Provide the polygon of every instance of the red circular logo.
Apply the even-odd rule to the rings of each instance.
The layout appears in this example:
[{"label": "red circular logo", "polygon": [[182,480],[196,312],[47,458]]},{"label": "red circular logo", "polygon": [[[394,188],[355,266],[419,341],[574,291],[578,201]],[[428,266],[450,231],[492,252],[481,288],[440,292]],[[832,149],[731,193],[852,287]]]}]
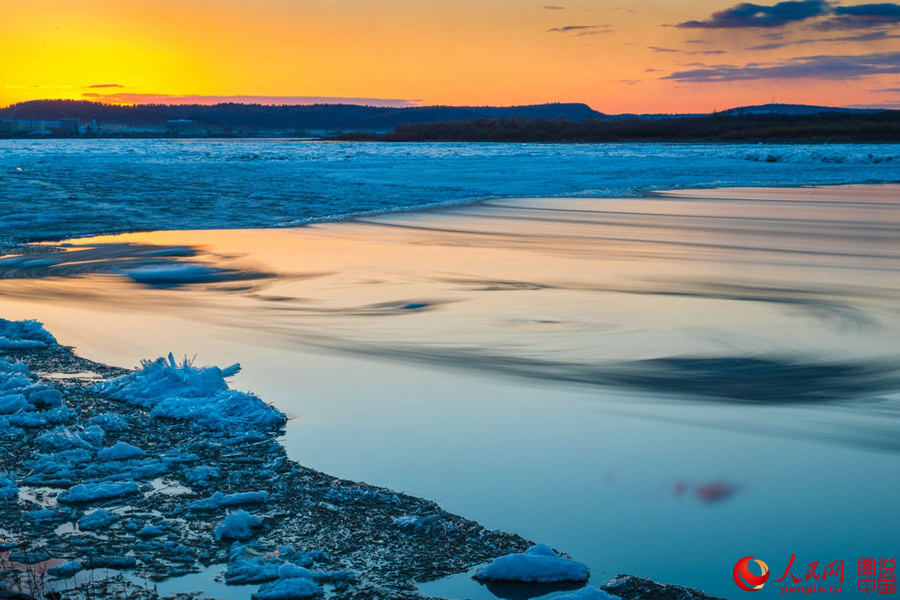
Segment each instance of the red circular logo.
[{"label": "red circular logo", "polygon": [[[766,563],[758,559],[754,559],[753,554],[742,558],[736,563],[733,572],[735,582],[743,591],[753,592],[762,589],[769,577],[769,569]],[[749,563],[752,559],[761,569],[761,573],[758,575],[753,574],[749,568]]]}]

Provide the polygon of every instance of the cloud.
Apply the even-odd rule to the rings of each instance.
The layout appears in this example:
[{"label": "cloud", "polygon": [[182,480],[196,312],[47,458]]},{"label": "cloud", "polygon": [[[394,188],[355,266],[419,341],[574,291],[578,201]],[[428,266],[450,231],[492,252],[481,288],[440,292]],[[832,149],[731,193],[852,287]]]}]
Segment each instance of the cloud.
[{"label": "cloud", "polygon": [[748,47],[747,50],[765,50],[776,49],[788,46],[825,42],[830,43],[883,41],[881,40],[900,39],[900,35],[888,34],[886,31],[880,30],[857,35],[827,38],[808,39],[804,39],[787,42],[778,42]]},{"label": "cloud", "polygon": [[122,88],[126,87],[120,84],[92,84],[84,87],[91,88]]},{"label": "cloud", "polygon": [[835,16],[830,19],[814,24],[812,28],[824,31],[835,30],[885,27],[900,24],[900,4],[890,3],[879,3],[851,6],[837,6],[833,12]]},{"label": "cloud", "polygon": [[[601,26],[593,25],[568,25],[545,30],[548,32],[559,32],[563,33],[576,32],[590,30],[596,30]],[[607,25],[603,25],[603,27],[610,27]]]},{"label": "cloud", "polygon": [[227,95],[178,95],[147,93],[107,93],[86,92],[81,95],[89,100],[120,104],[173,104],[178,105],[193,104],[210,105],[222,103],[235,103],[277,105],[347,104],[363,105],[390,108],[410,107],[418,105],[419,100],[375,98],[345,97],[283,96]]},{"label": "cloud", "polygon": [[546,5],[541,8],[548,10],[562,10],[566,7],[560,6],[550,5]]},{"label": "cloud", "polygon": [[784,26],[790,23],[817,17],[827,14],[831,10],[827,0],[800,0],[780,2],[772,6],[767,6],[750,3],[743,3],[713,14],[709,19],[701,21],[693,20],[680,23],[675,27],[684,28],[703,28],[708,29],[731,28],[767,28]]},{"label": "cloud", "polygon": [[764,64],[752,63],[743,66],[727,65],[705,65],[699,68],[671,73],[661,79],[691,82],[716,82],[779,79],[790,79],[811,78],[831,80],[855,80],[867,75],[900,73],[900,52],[893,52],[851,56],[827,55],[800,57],[781,62]]},{"label": "cloud", "polygon": [[678,53],[683,51],[679,49],[674,49],[662,47],[652,46],[648,46],[646,47],[654,52],[661,53]]},{"label": "cloud", "polygon": [[896,93],[900,94],[900,88],[880,88],[882,89],[877,89],[869,90],[870,92],[877,93]]}]

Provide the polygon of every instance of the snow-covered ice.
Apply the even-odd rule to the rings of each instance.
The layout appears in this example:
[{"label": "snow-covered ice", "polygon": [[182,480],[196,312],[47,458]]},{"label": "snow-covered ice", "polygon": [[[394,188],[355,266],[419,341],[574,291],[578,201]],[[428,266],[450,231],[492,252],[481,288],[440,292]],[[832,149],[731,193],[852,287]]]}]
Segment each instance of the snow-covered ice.
[{"label": "snow-covered ice", "polygon": [[78,521],[78,525],[81,530],[90,531],[104,529],[121,518],[116,514],[103,509],[99,509],[92,512],[84,514]]},{"label": "snow-covered ice", "polygon": [[269,496],[268,492],[262,491],[257,492],[242,492],[231,494],[224,494],[218,491],[208,498],[192,502],[187,505],[187,509],[193,511],[204,511],[213,510],[221,508],[229,508],[251,504],[258,504],[267,502]]},{"label": "snow-covered ice", "polygon": [[630,197],[661,189],[725,186],[756,186],[894,182],[900,180],[900,151],[893,144],[635,144],[468,144],[462,143],[356,144],[294,144],[249,140],[199,140],[191,144],[174,144],[167,140],[108,140],[99,145],[95,140],[0,140],[0,187],[8,201],[0,225],[0,240],[55,239],[136,230],[268,227],[343,219],[348,216],[461,203],[495,197]]},{"label": "snow-covered ice", "polygon": [[126,442],[121,441],[110,447],[102,449],[98,451],[97,456],[100,460],[126,460],[146,457],[146,453],[141,449]]},{"label": "snow-covered ice", "polygon": [[139,493],[139,489],[137,485],[133,480],[114,482],[78,484],[59,495],[59,502],[69,504],[83,504],[119,498]]},{"label": "snow-covered ice", "polygon": [[56,343],[55,338],[43,328],[42,324],[34,320],[12,321],[0,318],[0,349],[21,349],[45,347]]},{"label": "snow-covered ice", "polygon": [[280,579],[273,582],[262,585],[259,590],[250,597],[254,600],[294,600],[313,597],[318,595],[322,592],[319,584],[310,579],[299,577],[297,578]]},{"label": "snow-covered ice", "polygon": [[548,546],[543,543],[530,547],[525,553],[517,553],[499,557],[487,566],[478,569],[473,578],[486,581],[511,581],[545,583],[568,582],[580,582],[589,580],[589,570],[584,564],[561,557]]},{"label": "snow-covered ice", "polygon": [[242,510],[238,510],[227,515],[219,525],[215,528],[215,536],[217,540],[224,541],[229,541],[236,540],[241,541],[249,539],[254,536],[257,529],[262,526],[262,521],[256,516]]},{"label": "snow-covered ice", "polygon": [[286,421],[286,416],[254,395],[229,389],[226,379],[240,371],[240,365],[233,365],[223,369],[214,366],[196,367],[186,359],[179,365],[171,354],[166,358],[160,358],[154,361],[143,361],[141,367],[133,373],[95,386],[97,391],[148,409],[152,416],[168,418],[190,422],[208,429],[236,431],[258,429],[266,430],[282,426]]}]

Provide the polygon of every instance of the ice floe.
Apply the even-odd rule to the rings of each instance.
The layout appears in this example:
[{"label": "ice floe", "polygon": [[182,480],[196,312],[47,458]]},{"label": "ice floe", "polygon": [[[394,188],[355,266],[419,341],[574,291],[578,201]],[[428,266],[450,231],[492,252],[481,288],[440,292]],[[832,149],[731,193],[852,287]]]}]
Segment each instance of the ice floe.
[{"label": "ice floe", "polygon": [[548,546],[543,543],[530,547],[526,552],[506,555],[498,558],[488,565],[477,570],[473,577],[478,580],[489,581],[511,581],[545,583],[570,582],[580,582],[589,580],[589,570],[584,564],[561,557]]}]

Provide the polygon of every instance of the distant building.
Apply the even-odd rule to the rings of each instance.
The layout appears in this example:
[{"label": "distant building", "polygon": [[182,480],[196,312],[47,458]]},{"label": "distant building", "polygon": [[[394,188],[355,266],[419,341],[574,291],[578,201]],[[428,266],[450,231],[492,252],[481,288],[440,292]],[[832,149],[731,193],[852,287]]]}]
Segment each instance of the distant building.
[{"label": "distant building", "polygon": [[80,131],[81,124],[79,119],[75,118],[64,118],[60,120],[60,127],[63,135],[78,135]]},{"label": "distant building", "polygon": [[178,135],[188,135],[195,134],[197,131],[194,120],[188,119],[175,119],[167,121],[167,129],[168,133]]},{"label": "distant building", "polygon": [[112,134],[123,133],[129,131],[129,126],[124,123],[100,123],[97,127],[97,132],[103,134]]}]

